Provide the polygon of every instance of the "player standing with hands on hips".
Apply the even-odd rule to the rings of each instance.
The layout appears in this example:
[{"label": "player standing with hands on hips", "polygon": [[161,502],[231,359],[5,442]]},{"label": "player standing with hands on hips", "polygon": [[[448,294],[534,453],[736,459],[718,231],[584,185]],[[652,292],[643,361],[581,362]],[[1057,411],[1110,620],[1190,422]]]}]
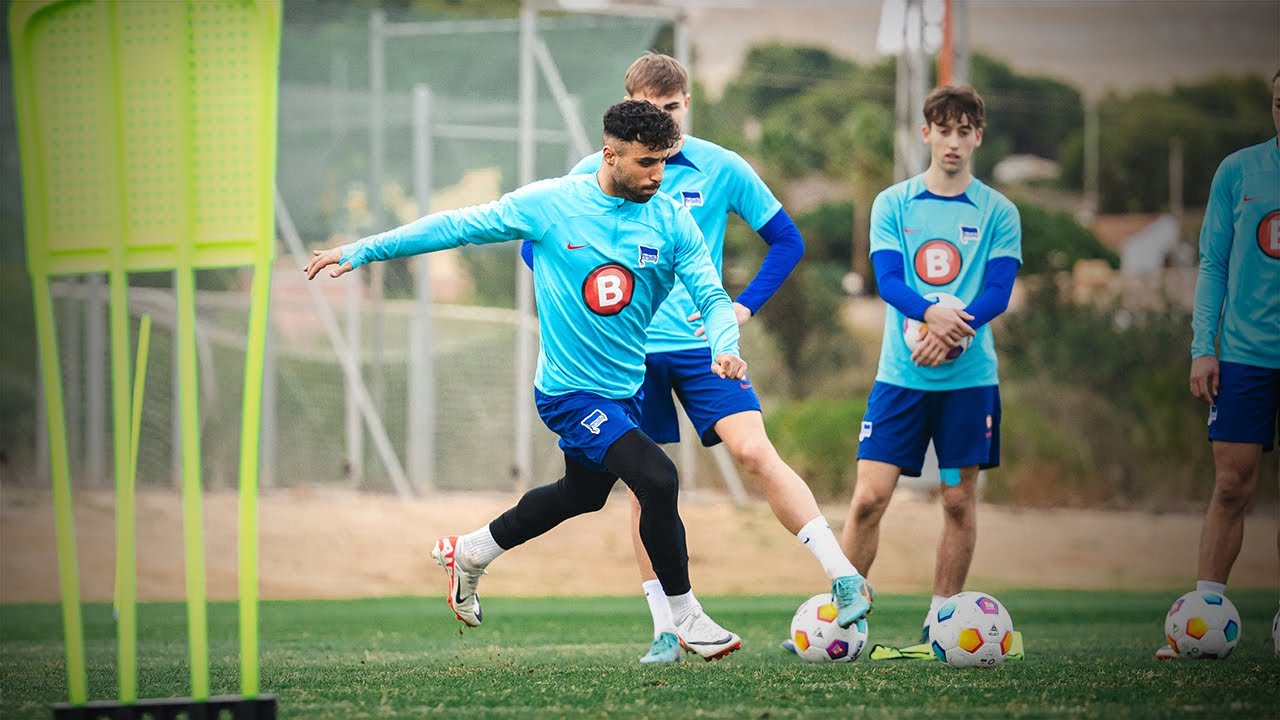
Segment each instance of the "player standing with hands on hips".
[{"label": "player standing with hands on hips", "polygon": [[[1197,590],[1224,594],[1228,577],[1242,546],[1245,514],[1257,485],[1262,452],[1274,449],[1280,414],[1280,70],[1272,78],[1271,110],[1277,136],[1229,155],[1221,162],[1214,176],[1199,239],[1200,254],[1192,322],[1193,334],[1189,383],[1191,395],[1209,405],[1208,436],[1212,444],[1215,469],[1214,487],[1205,516],[1199,546]],[[1167,644],[1156,651],[1157,660],[1182,657]],[[1280,656],[1280,637],[1276,637],[1276,653]],[[1280,624],[1280,610],[1272,625]]]},{"label": "player standing with hands on hips", "polygon": [[[677,510],[676,468],[659,446],[639,429],[639,393],[644,376],[644,342],[655,309],[679,279],[703,315],[712,352],[706,373],[739,380],[746,377],[746,364],[738,354],[739,326],[697,225],[681,204],[658,192],[667,160],[681,140],[680,129],[668,114],[644,100],[614,104],[604,114],[604,160],[597,173],[534,182],[485,205],[432,214],[409,224],[341,247],[317,252],[306,270],[309,279],[330,265],[335,278],[366,263],[471,244],[530,239],[538,250],[539,270],[534,279],[542,342],[534,383],[537,408],[544,423],[560,437],[566,472],[559,481],[527,491],[514,507],[472,533],[438,539],[432,554],[449,578],[448,604],[460,621],[473,628],[483,621],[476,587],[487,566],[503,552],[542,534],[569,518],[601,509],[619,477],[634,492],[641,506],[640,535],[664,593],[675,603],[692,596],[684,528]],[[674,623],[663,629],[666,644],[677,645]]]}]

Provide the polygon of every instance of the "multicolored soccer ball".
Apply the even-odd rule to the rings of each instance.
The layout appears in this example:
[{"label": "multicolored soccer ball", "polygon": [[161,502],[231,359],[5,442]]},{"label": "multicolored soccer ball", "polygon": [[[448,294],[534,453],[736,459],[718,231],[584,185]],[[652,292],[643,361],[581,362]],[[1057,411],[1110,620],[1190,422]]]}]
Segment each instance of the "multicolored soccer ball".
[{"label": "multicolored soccer ball", "polygon": [[810,598],[800,605],[793,617],[790,625],[791,639],[795,646],[797,656],[811,662],[852,662],[859,657],[867,641],[867,626],[865,618],[859,620],[848,628],[841,628],[836,622],[838,611],[830,593],[821,593]]},{"label": "multicolored soccer ball", "polygon": [[1173,603],[1165,619],[1165,632],[1169,647],[1183,657],[1190,659],[1224,659],[1232,653],[1239,641],[1241,633],[1241,622],[1239,613],[1231,601],[1218,592],[1196,590],[1185,594]]},{"label": "multicolored soccer ball", "polygon": [[[906,318],[903,325],[903,334],[908,350],[914,351],[927,328],[926,323],[910,318]],[[939,305],[960,309],[964,309],[967,304],[955,296],[947,293],[933,292],[923,296],[931,301],[936,299]],[[959,344],[952,347],[947,354],[945,364],[954,361],[968,349],[972,340],[972,336],[965,336]]]},{"label": "multicolored soccer ball", "polygon": [[1014,638],[1014,624],[1005,606],[990,594],[970,591],[958,593],[945,601],[930,620],[929,635],[933,652],[939,660],[953,667],[996,667],[1002,664],[1012,645]]}]

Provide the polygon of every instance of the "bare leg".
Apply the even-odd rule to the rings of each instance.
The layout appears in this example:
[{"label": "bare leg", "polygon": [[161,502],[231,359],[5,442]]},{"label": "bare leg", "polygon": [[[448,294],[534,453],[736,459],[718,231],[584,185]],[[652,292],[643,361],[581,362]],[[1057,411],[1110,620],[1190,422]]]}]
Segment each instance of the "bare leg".
[{"label": "bare leg", "polygon": [[944,526],[937,553],[933,586],[933,594],[948,597],[962,591],[971,563],[976,541],[976,496],[978,466],[970,466],[961,469],[961,480],[959,485],[942,487],[942,503],[944,514]]},{"label": "bare leg", "polygon": [[1199,548],[1198,580],[1209,580],[1225,584],[1242,545],[1244,516],[1257,484],[1262,447],[1258,444],[1215,441],[1213,445],[1215,464],[1215,485],[1205,517]]},{"label": "bare leg", "polygon": [[767,501],[778,520],[794,536],[810,521],[819,515],[820,511],[812,492],[804,481],[779,455],[767,435],[761,413],[757,411],[745,411],[722,418],[715,425],[716,431],[740,467],[761,482]]},{"label": "bare leg", "polygon": [[859,460],[857,464],[857,480],[850,506],[847,520],[842,532],[841,545],[846,555],[864,576],[868,576],[878,550],[880,522],[891,498],[900,473],[900,467],[873,460]]}]

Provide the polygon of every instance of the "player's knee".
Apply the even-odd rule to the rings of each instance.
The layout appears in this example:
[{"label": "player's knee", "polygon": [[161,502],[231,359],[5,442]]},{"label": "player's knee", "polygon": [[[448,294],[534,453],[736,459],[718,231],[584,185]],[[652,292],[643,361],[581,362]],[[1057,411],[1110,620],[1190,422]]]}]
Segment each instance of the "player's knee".
[{"label": "player's knee", "polygon": [[877,490],[858,488],[855,492],[852,503],[853,515],[859,522],[878,521],[885,511],[891,497],[891,492],[884,492]]},{"label": "player's knee", "polygon": [[1213,501],[1220,506],[1235,510],[1244,508],[1251,498],[1254,486],[1254,474],[1251,469],[1231,468],[1221,468],[1215,474],[1215,484],[1213,492]]},{"label": "player's knee", "polygon": [[965,526],[973,524],[976,513],[974,498],[970,495],[956,494],[949,495],[944,493],[942,503],[945,520],[951,524]]},{"label": "player's knee", "polygon": [[561,502],[567,506],[572,507],[575,514],[579,514],[600,511],[606,503],[612,487],[612,483],[577,481],[567,476],[558,483],[558,489]]},{"label": "player's knee", "polygon": [[767,437],[762,436],[738,442],[730,446],[731,453],[737,463],[747,472],[757,477],[765,475],[767,471],[778,458],[776,450]]},{"label": "player's knee", "polygon": [[631,487],[641,507],[653,504],[675,504],[678,493],[678,477],[675,465],[660,451],[651,461],[645,464],[644,468],[633,480]]}]

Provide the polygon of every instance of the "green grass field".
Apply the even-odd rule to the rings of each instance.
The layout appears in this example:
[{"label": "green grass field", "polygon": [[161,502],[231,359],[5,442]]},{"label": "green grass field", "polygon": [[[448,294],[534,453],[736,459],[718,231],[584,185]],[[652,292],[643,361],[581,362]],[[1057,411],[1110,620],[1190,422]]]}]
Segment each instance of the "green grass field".
[{"label": "green grass field", "polygon": [[[1272,658],[1271,620],[1276,608],[1276,592],[1238,591],[1231,594],[1244,620],[1242,642],[1228,661],[1157,663],[1151,656],[1160,639],[1164,612],[1177,593],[1007,591],[999,593],[1025,637],[1027,659],[992,670],[956,670],[935,662],[870,662],[865,655],[854,664],[807,664],[777,648],[801,596],[702,598],[709,613],[744,636],[744,648],[723,661],[708,664],[696,659],[678,666],[647,667],[638,664],[652,630],[642,598],[485,599],[485,626],[462,633],[440,598],[267,602],[261,608],[262,688],[278,695],[282,718],[510,717],[599,718],[698,716],[707,718],[1092,717],[1280,717],[1280,660]],[[50,718],[49,704],[66,698],[59,609],[54,605],[4,605],[0,607],[0,718]],[[159,697],[187,695],[185,605],[165,602],[140,607],[140,696]],[[90,697],[108,700],[115,692],[113,622],[108,604],[85,606]],[[238,692],[236,609],[232,603],[210,605],[211,687],[215,694]],[[883,595],[870,622],[871,643],[912,644],[927,600],[922,596]]]}]

